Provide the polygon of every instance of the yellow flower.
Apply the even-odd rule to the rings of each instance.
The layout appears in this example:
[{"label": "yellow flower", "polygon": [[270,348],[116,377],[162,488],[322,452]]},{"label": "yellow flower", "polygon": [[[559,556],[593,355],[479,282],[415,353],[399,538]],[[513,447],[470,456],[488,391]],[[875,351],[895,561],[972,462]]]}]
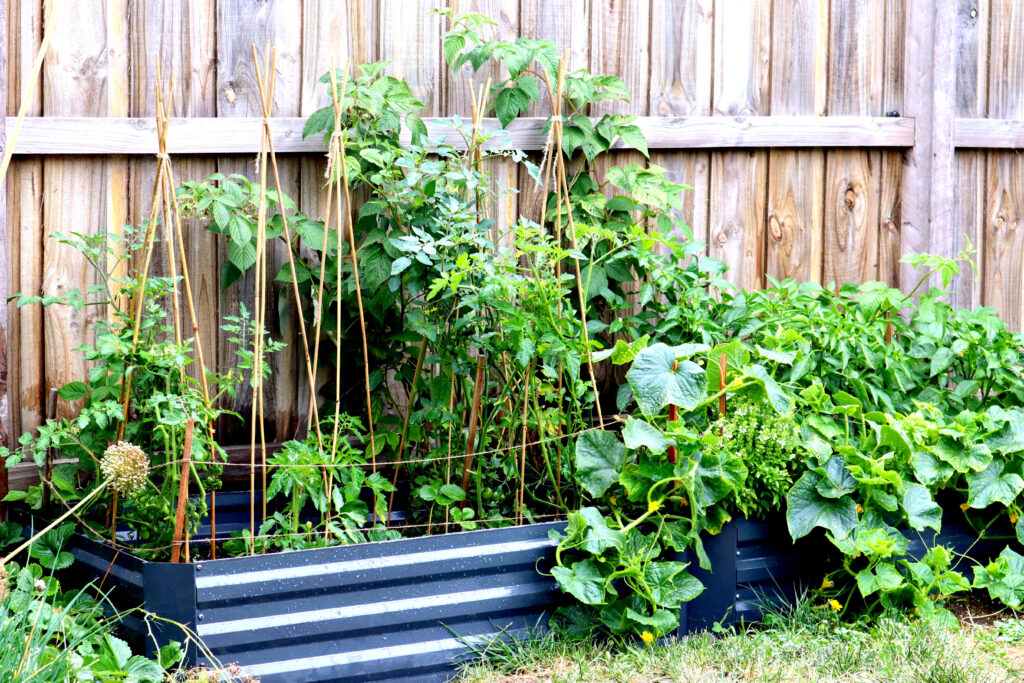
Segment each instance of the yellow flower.
[{"label": "yellow flower", "polygon": [[1012,524],[1016,524],[1019,518],[1018,514],[1014,512],[1011,512],[1009,516],[1010,521]]},{"label": "yellow flower", "polygon": [[823,580],[821,586],[821,590],[829,589],[834,586],[833,582],[826,576]]},{"label": "yellow flower", "polygon": [[641,639],[645,644],[650,645],[655,640],[655,636],[650,632],[645,630],[640,635]]},{"label": "yellow flower", "polygon": [[614,506],[615,505],[617,505],[617,499],[614,497],[610,497],[609,500],[610,504]]},{"label": "yellow flower", "polygon": [[960,509],[965,512],[969,507],[969,503],[965,503],[967,502],[960,504]]},{"label": "yellow flower", "polygon": [[828,604],[831,609],[836,612],[842,610],[842,604],[833,598]]},{"label": "yellow flower", "polygon": [[650,501],[648,507],[648,512],[651,513],[655,512],[661,508],[661,503],[657,501]]},{"label": "yellow flower", "polygon": [[864,512],[864,511],[863,507],[859,504],[857,504],[857,513],[860,514]]}]

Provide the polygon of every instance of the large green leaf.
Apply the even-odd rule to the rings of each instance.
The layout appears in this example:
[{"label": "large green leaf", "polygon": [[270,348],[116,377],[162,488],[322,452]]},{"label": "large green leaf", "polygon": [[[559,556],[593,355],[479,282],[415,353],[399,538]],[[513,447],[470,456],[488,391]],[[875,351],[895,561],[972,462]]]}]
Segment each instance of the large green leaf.
[{"label": "large green leaf", "polygon": [[605,600],[605,578],[598,564],[590,559],[585,559],[575,563],[569,568],[561,566],[557,566],[552,569],[552,574],[563,590],[569,593],[585,604],[592,605],[602,605]]},{"label": "large green leaf", "polygon": [[668,446],[674,445],[674,441],[663,436],[662,432],[646,421],[630,417],[626,421],[622,434],[625,445],[628,449],[635,449],[646,446],[653,454],[662,454]]},{"label": "large green leaf", "polygon": [[705,381],[704,370],[692,361],[684,360],[678,361],[672,348],[660,343],[640,350],[627,374],[626,378],[642,411],[649,416],[653,416],[669,405],[676,405],[685,410],[693,410],[705,396]]},{"label": "large green leaf", "polygon": [[840,456],[833,456],[823,467],[812,470],[822,477],[816,486],[816,491],[826,498],[838,499],[852,492],[857,487],[857,481],[847,468],[845,459]]},{"label": "large green leaf", "polygon": [[748,472],[742,458],[720,449],[705,452],[700,459],[696,472],[695,492],[698,503],[702,506],[707,507],[713,505],[724,498],[730,493],[742,487],[747,476]]},{"label": "large green leaf", "polygon": [[984,443],[971,444],[970,448],[949,436],[942,436],[931,450],[936,457],[952,466],[958,473],[978,472],[986,468],[992,462],[992,453],[988,445]]},{"label": "large green leaf", "polygon": [[845,538],[857,524],[857,512],[856,503],[849,497],[838,499],[825,498],[817,490],[817,484],[822,478],[818,475],[807,471],[797,482],[787,496],[787,521],[791,536],[795,540],[807,535],[815,527],[827,528],[837,538]]},{"label": "large green leaf", "polygon": [[644,582],[651,593],[651,597],[662,607],[674,609],[678,608],[680,604],[695,599],[704,589],[703,584],[695,577],[686,570],[687,564],[679,562],[651,562],[644,568]]},{"label": "large green leaf", "polygon": [[675,612],[662,609],[656,609],[652,615],[647,615],[628,607],[625,612],[625,616],[635,622],[647,627],[654,631],[656,635],[661,635],[673,630],[679,625],[678,616]]},{"label": "large green leaf", "polygon": [[937,531],[941,531],[942,515],[941,507],[933,500],[931,494],[927,488],[919,484],[910,484],[904,494],[902,503],[911,527],[922,532],[926,527],[930,527]]},{"label": "large green leaf", "polygon": [[63,549],[70,539],[74,532],[74,524],[69,523],[51,530],[30,545],[30,555],[39,560],[40,564],[48,569],[55,570],[67,569],[73,562],[75,556]]},{"label": "large green leaf", "polygon": [[781,415],[789,415],[792,410],[792,401],[789,395],[785,393],[775,380],[772,378],[767,369],[760,365],[749,365],[744,368],[744,372],[749,376],[755,379],[763,390],[770,405]]},{"label": "large green leaf", "polygon": [[1005,409],[996,405],[987,411],[986,416],[991,420],[1004,422],[1003,427],[994,435],[987,439],[988,446],[993,450],[1009,454],[1024,451],[1024,409],[1016,408]]},{"label": "large green leaf", "polygon": [[585,523],[584,539],[581,548],[591,554],[598,555],[611,548],[621,548],[625,542],[625,538],[621,532],[609,528],[605,519],[599,511],[593,507],[581,508],[578,514]]},{"label": "large green leaf", "polygon": [[856,576],[858,587],[862,595],[866,597],[879,590],[892,590],[899,587],[903,582],[903,576],[890,563],[880,563],[874,570],[866,569],[859,572]]},{"label": "large green leaf", "polygon": [[996,501],[1009,506],[1024,487],[1024,480],[1015,473],[1003,473],[1005,465],[1002,460],[993,460],[982,472],[967,474],[968,492],[968,502],[971,508],[984,509]]},{"label": "large green leaf", "polygon": [[594,430],[580,435],[576,441],[575,460],[578,482],[594,497],[602,496],[612,484],[616,482],[625,462],[626,448],[618,439],[614,433],[602,430]]},{"label": "large green leaf", "polygon": [[986,588],[992,598],[999,600],[1013,609],[1019,609],[1024,601],[1024,557],[1007,547],[1002,551],[997,559],[986,566],[975,567],[974,584],[975,588]]}]

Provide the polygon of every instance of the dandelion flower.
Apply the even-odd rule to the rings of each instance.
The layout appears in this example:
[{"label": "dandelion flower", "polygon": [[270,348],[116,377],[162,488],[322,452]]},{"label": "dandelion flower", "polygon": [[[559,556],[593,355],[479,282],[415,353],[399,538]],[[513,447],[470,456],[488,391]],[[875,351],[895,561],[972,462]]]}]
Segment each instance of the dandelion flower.
[{"label": "dandelion flower", "polygon": [[110,480],[112,488],[119,492],[130,495],[138,491],[145,485],[149,464],[149,458],[141,448],[125,441],[118,441],[107,448],[100,462],[100,468],[103,475],[106,479]]},{"label": "dandelion flower", "polygon": [[655,636],[649,631],[644,630],[640,635],[643,642],[647,645],[649,645],[654,642]]},{"label": "dandelion flower", "polygon": [[836,599],[831,599],[828,604],[833,611],[838,612],[843,608],[842,604]]}]

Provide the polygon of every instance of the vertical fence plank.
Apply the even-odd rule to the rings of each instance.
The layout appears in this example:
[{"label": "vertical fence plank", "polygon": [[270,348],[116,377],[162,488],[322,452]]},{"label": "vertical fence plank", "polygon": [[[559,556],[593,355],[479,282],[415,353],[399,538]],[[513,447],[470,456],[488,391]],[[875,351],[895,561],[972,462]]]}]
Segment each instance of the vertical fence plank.
[{"label": "vertical fence plank", "polygon": [[[977,277],[971,267],[963,268],[953,285],[960,305],[974,307],[981,305],[982,283],[986,274],[983,268],[985,217],[986,160],[984,150],[957,150],[955,165],[954,224],[960,228],[978,252],[976,259],[979,270]],[[985,116],[988,88],[989,0],[958,0],[956,11],[956,98],[955,113],[957,117],[976,118]]]},{"label": "vertical fence plank", "polygon": [[[44,162],[38,157],[21,157],[13,160],[6,179],[8,207],[7,217],[10,271],[12,294],[20,292],[31,294],[39,291],[42,282],[43,250],[42,179]],[[42,307],[34,306],[18,309],[12,304],[8,304],[10,326],[8,330],[8,392],[11,402],[11,434],[15,436],[34,429],[42,422],[44,399],[44,336]],[[7,3],[8,18],[7,104],[6,113],[12,116],[16,114],[31,74],[33,59],[40,43],[43,18],[42,3],[37,0],[12,0]],[[39,116],[42,112],[42,88],[36,87],[27,109],[27,116]]]},{"label": "vertical fence plank", "polygon": [[[649,104],[650,116],[710,116],[711,97],[713,22],[713,0],[683,3],[666,0],[654,0],[651,12],[651,58]],[[669,176],[673,181],[691,185],[694,189],[684,192],[682,217],[691,227],[695,240],[708,243],[708,218],[710,153],[706,151],[686,152],[678,151],[651,153],[651,162],[669,170]]]},{"label": "vertical fence plank", "polygon": [[[876,150],[844,150],[826,151],[826,188],[824,228],[823,283],[861,282],[876,279],[878,272],[879,191],[880,153]],[[830,61],[827,106],[829,115],[879,115],[881,107],[883,62],[882,41],[884,30],[884,3],[862,3],[855,0],[833,0],[830,22]]]},{"label": "vertical fence plank", "polygon": [[[775,279],[792,278],[803,280],[820,280],[823,235],[824,155],[821,149],[808,150],[770,150],[768,160],[766,273]],[[803,0],[799,2],[776,2],[772,22],[772,41],[770,111],[771,115],[822,115],[826,85],[828,16],[824,3]]]},{"label": "vertical fence plank", "polygon": [[[62,4],[44,64],[42,88],[44,116],[107,116],[110,97],[107,24],[111,10],[109,2],[102,5]],[[74,156],[48,159],[44,166],[44,234],[52,231],[94,233],[107,227],[111,186],[108,182],[109,160]],[[74,311],[71,307],[51,306],[44,311],[45,339],[45,386],[57,387],[85,377],[86,365],[76,348],[89,340],[98,311]],[[42,289],[45,294],[59,295],[76,288],[84,291],[99,279],[79,253],[51,239],[45,239]],[[75,415],[80,403],[60,405],[59,415]],[[44,4],[45,12],[53,11],[53,2]]]},{"label": "vertical fence plank", "polygon": [[[261,60],[265,43],[278,48],[276,85],[274,99],[274,115],[297,115],[300,102],[300,73],[301,7],[297,0],[273,3],[254,3],[244,0],[217,0],[217,26],[226,28],[217,32],[217,112],[220,117],[260,116],[259,95],[252,58],[251,45],[255,44]],[[269,357],[272,379],[264,398],[267,438],[290,438],[297,422],[295,414],[298,395],[297,379],[301,354],[294,313],[290,316],[291,324],[282,329],[277,315],[279,294],[284,288],[283,283],[271,283],[281,265],[286,262],[285,245],[279,242],[268,246],[267,333],[272,337],[289,343],[285,350]],[[220,293],[219,310],[221,317],[238,314],[240,302],[253,314],[253,270],[238,282]],[[227,175],[240,172],[255,182],[258,178],[258,168],[253,157],[226,156],[218,158],[218,171]],[[298,169],[295,160],[282,157],[279,161],[284,193],[294,198],[298,196]],[[218,364],[223,368],[235,366],[234,350],[223,334],[218,344]],[[251,413],[251,392],[243,390],[225,406],[245,416]],[[236,439],[248,434],[249,429],[232,420],[221,426],[221,434]],[[268,189],[275,186],[269,170]]]},{"label": "vertical fence plank", "polygon": [[[740,288],[753,289],[761,287],[765,270],[764,265],[767,153],[762,150],[749,151],[716,151],[711,154],[709,253],[729,265],[728,280]],[[771,4],[766,0],[749,0],[737,3],[718,0],[715,6],[715,37],[713,114],[728,116],[760,115],[767,112],[771,31]]]},{"label": "vertical fence plank", "polygon": [[[1024,216],[1024,157],[1017,151],[989,151],[987,164],[984,271],[985,275],[984,303],[995,308],[1012,329],[1020,330],[1024,321],[1022,290],[1024,286],[1024,227],[1020,224]],[[1019,48],[1024,42],[1024,4],[1013,2],[995,2],[991,7],[990,57],[988,87],[988,117],[1005,119],[1024,119],[1024,55]]]},{"label": "vertical fence plank", "polygon": [[[4,314],[0,319],[0,447],[8,447],[11,442],[10,438],[11,430],[9,391],[9,336],[12,305],[6,301],[10,293],[11,273],[7,265],[9,261],[9,232],[7,191],[0,187],[0,300],[4,306]],[[0,9],[0,27],[4,28],[0,36],[0,74],[6,81],[8,70],[8,52],[7,13],[8,7],[5,3]],[[9,489],[9,473],[4,463],[0,463],[0,501],[5,497]],[[7,105],[7,92],[5,87],[0,87],[0,110],[6,117]],[[0,522],[6,518],[6,509],[4,503],[0,502]],[[6,149],[6,133],[0,133],[0,149]]]},{"label": "vertical fence plank", "polygon": [[[487,210],[487,217],[495,219],[498,236],[502,236],[502,243],[509,243],[510,232],[518,220],[519,210],[517,188],[519,166],[510,160],[494,158],[484,161],[483,170],[490,175],[489,186],[494,198]],[[468,122],[471,118],[471,100],[469,90],[469,82],[477,92],[482,89],[490,78],[493,86],[498,85],[508,73],[493,62],[474,73],[471,65],[466,65],[457,73],[452,73],[441,56],[440,67],[444,96],[443,111],[445,116],[458,115]],[[454,13],[478,12],[486,15],[497,22],[497,26],[486,28],[495,39],[514,39],[520,34],[519,0],[453,0],[451,6]],[[442,32],[448,28],[446,20],[442,28]]]},{"label": "vertical fence plank", "polygon": [[[171,116],[199,117],[215,115],[215,8],[213,0],[193,0],[186,5],[166,1],[137,4],[130,16],[131,49],[129,57],[132,77],[130,116],[155,117],[155,92],[159,86],[164,93],[173,73],[174,85],[168,104]],[[196,220],[185,220],[182,226],[199,331],[198,335],[208,369],[215,368],[219,329],[217,291],[217,277],[219,270],[217,237]],[[149,218],[156,169],[156,160],[141,157],[130,159],[131,222],[137,226]],[[176,182],[200,181],[216,171],[216,162],[210,157],[179,156],[172,160]],[[191,338],[191,317],[183,304],[182,309],[183,339]],[[156,56],[160,58],[163,83],[157,83]],[[199,368],[197,363],[189,367],[191,376],[199,378]],[[161,272],[165,269],[164,257],[155,260]]]},{"label": "vertical fence plank", "polygon": [[380,0],[379,27],[379,44],[380,58],[391,63],[391,73],[397,77],[407,79],[413,93],[424,103],[423,116],[440,116],[443,106],[441,94],[441,50],[440,41],[442,18],[429,12],[439,7],[439,0]]},{"label": "vertical fence plank", "polygon": [[[904,158],[903,150],[880,150],[879,214],[878,263],[878,279],[895,287],[900,285],[900,259],[903,247],[901,242],[902,228],[902,181]],[[882,93],[882,112],[897,112],[906,116],[904,92],[907,85],[903,76],[905,69],[904,51],[914,47],[907,39],[907,28],[910,21],[908,14],[915,0],[886,0],[884,19],[884,45]],[[930,98],[930,93],[924,92],[922,96]],[[919,117],[916,122],[921,127],[922,121]],[[932,47],[929,40],[927,46]]]},{"label": "vertical fence plank", "polygon": [[[521,0],[520,11],[520,32],[523,37],[553,41],[563,53],[568,52],[569,58],[568,70],[588,68],[590,51],[589,40],[591,3],[586,0],[561,0],[557,5],[559,11],[552,11],[550,0]],[[544,199],[541,187],[529,175],[525,169],[520,169],[518,181],[519,195],[519,214],[530,219],[539,222]],[[532,105],[527,113],[531,116],[548,116],[552,112],[548,97],[542,94],[540,102]],[[530,158],[535,163],[540,163],[542,157],[537,153]]]}]

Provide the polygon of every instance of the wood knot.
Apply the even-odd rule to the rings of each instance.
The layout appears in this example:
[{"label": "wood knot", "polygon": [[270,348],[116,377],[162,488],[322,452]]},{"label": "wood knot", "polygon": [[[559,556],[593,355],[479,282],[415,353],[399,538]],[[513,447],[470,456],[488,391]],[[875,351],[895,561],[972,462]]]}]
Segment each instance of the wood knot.
[{"label": "wood knot", "polygon": [[232,87],[228,87],[224,93],[225,98],[229,104],[234,104],[236,100],[236,92]]},{"label": "wood knot", "polygon": [[885,229],[892,233],[895,233],[897,229],[895,222],[890,217],[885,220],[884,225]]},{"label": "wood knot", "polygon": [[783,236],[782,224],[777,215],[774,212],[769,218],[769,233],[772,238],[778,241],[781,241]]},{"label": "wood knot", "polygon": [[856,190],[852,184],[848,184],[847,188],[845,192],[844,200],[847,210],[852,211],[855,209],[857,198]]}]

